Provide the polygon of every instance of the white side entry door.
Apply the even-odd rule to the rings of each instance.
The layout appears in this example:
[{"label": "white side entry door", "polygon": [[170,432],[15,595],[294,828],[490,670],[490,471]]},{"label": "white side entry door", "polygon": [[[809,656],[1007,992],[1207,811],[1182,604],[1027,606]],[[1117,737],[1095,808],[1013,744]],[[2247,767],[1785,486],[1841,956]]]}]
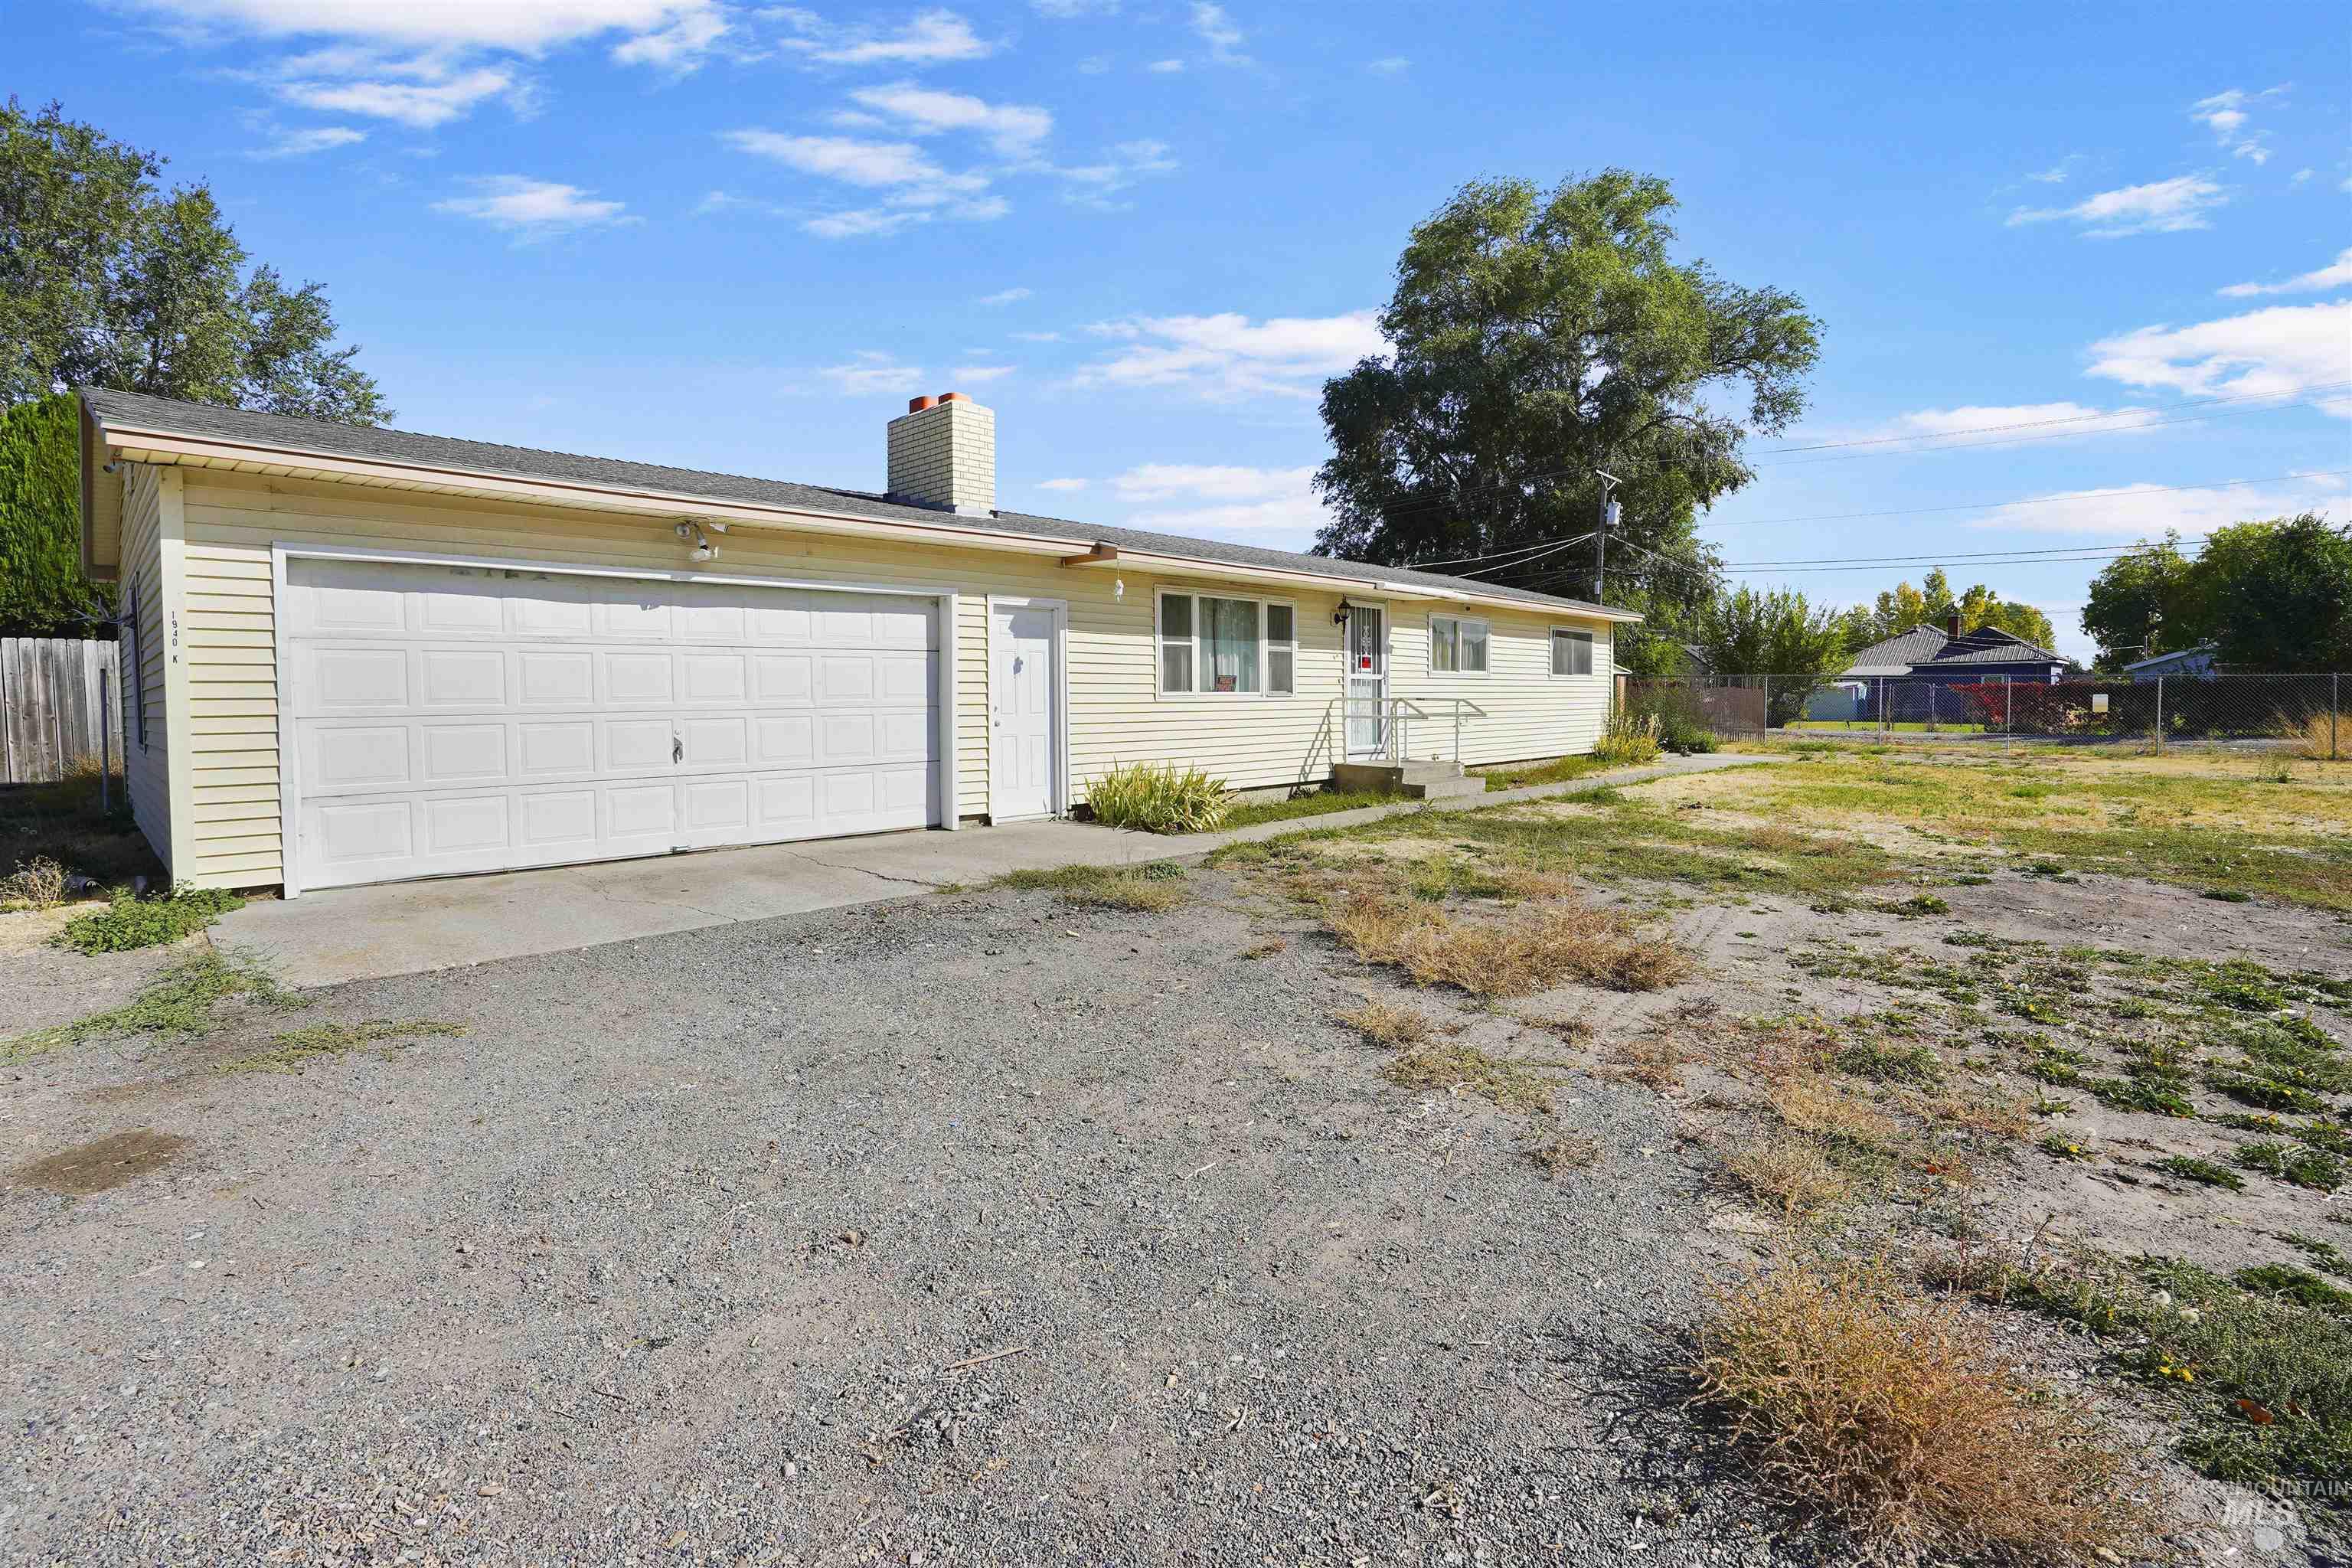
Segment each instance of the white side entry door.
[{"label": "white side entry door", "polygon": [[997,822],[1053,816],[1057,812],[1059,678],[1056,657],[1061,614],[1055,606],[1018,603],[992,605],[990,697],[991,706],[991,818]]}]

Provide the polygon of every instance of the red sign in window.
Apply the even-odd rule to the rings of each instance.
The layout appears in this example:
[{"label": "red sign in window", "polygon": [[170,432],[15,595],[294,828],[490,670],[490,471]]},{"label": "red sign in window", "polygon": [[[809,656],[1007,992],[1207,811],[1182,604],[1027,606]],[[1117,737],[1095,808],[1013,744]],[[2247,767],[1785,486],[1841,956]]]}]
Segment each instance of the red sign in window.
[{"label": "red sign in window", "polygon": [[1359,665],[1360,669],[1370,670],[1372,667],[1372,657],[1368,655],[1360,655]]}]

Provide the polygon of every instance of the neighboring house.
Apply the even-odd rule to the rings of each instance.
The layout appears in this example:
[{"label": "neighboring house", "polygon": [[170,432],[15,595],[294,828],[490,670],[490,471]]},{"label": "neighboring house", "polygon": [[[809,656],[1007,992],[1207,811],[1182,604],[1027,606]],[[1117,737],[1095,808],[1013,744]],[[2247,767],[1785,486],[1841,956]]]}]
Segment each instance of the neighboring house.
[{"label": "neighboring house", "polygon": [[2159,677],[2211,679],[2218,674],[2215,663],[2217,645],[2207,644],[2150,658],[2123,666],[2123,671],[2136,682],[2152,682]]},{"label": "neighboring house", "polygon": [[1614,628],[1636,615],[1476,581],[996,510],[994,414],[961,395],[919,399],[887,427],[887,493],[867,493],[351,426],[94,390],[81,393],[84,564],[123,585],[129,787],[138,822],[175,880],[216,887],[320,887],[1066,813],[1116,763],[1197,765],[1239,789],[1320,781],[1346,759],[1394,760],[1393,699],[1412,702],[1412,755],[1450,754],[1460,711],[1463,762],[1496,763],[1589,752],[1610,711]]},{"label": "neighboring house", "polygon": [[2068,664],[2063,657],[1992,626],[1963,634],[1956,614],[1942,626],[1922,626],[1863,648],[1836,679],[1842,682],[1860,682],[1866,688],[1860,709],[1862,717],[1961,719],[1966,716],[1962,700],[1945,694],[1951,688],[2004,681],[2054,684],[2063,677]]}]

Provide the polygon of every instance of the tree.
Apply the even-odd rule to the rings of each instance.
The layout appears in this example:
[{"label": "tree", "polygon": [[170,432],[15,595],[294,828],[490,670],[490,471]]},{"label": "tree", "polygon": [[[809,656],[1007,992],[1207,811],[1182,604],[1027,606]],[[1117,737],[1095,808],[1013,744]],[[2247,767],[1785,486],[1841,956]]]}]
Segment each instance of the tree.
[{"label": "tree", "polygon": [[2153,544],[2143,539],[2136,549],[2109,562],[2091,581],[2081,617],[2084,629],[2098,646],[2095,667],[2110,672],[2129,662],[2199,645],[2204,638],[2204,616],[2191,576],[2191,563],[2181,553],[2178,531],[2168,531],[2165,539]]},{"label": "tree", "polygon": [[372,378],[355,367],[356,347],[334,348],[335,322],[321,287],[313,281],[289,291],[274,268],[253,266],[203,184],[158,191],[161,159],[66,118],[55,102],[31,116],[12,97],[0,110],[0,634],[89,635],[111,596],[81,578],[79,562],[79,448],[69,386],[91,385],[354,424],[377,424],[391,415]]},{"label": "tree", "polygon": [[1780,588],[1762,593],[1745,585],[1715,602],[1704,617],[1696,642],[1713,671],[1770,675],[1768,723],[1779,728],[1801,714],[1806,699],[1845,663],[1842,617],[1831,608],[1811,606],[1801,593]]},{"label": "tree", "polygon": [[2294,518],[2230,525],[2210,534],[2191,572],[2201,590],[2199,607],[2207,635],[2217,643],[2219,662],[2234,671],[2311,672],[2352,670],[2352,528],[2332,528],[2320,517],[2306,512]]},{"label": "tree", "polygon": [[0,404],[8,406],[84,384],[360,424],[374,424],[391,416],[373,379],[354,367],[357,347],[331,348],[336,325],[321,286],[312,281],[289,291],[275,268],[254,266],[203,184],[160,192],[154,183],[163,161],[66,118],[55,102],[32,116],[13,97],[0,111]]},{"label": "tree", "polygon": [[112,609],[111,595],[81,574],[78,525],[79,487],[77,416],[73,398],[60,395],[16,405],[0,416],[0,637],[87,637]]},{"label": "tree", "polygon": [[1906,581],[1876,596],[1874,606],[1856,605],[1845,613],[1841,622],[1849,653],[1924,625],[1944,626],[1957,613],[1964,633],[1989,627],[2008,632],[2045,650],[2054,643],[2055,630],[2044,613],[2027,604],[2002,600],[1997,591],[1978,583],[1955,598],[1948,574],[1940,567],[1929,570],[1917,589]]},{"label": "tree", "polygon": [[[1786,291],[1732,286],[1700,263],[1672,258],[1674,196],[1664,180],[1613,170],[1543,192],[1521,179],[1472,182],[1412,232],[1398,263],[1396,289],[1379,322],[1392,349],[1326,383],[1321,410],[1334,449],[1315,481],[1334,517],[1317,537],[1316,551],[1391,565],[1453,563],[1503,584],[1598,598],[1591,544],[1562,542],[1592,531],[1602,494],[1595,468],[1618,476],[1622,523],[1608,538],[1607,597],[1674,621],[1712,600],[1719,585],[1719,557],[1693,535],[1693,517],[1753,479],[1741,449],[1748,431],[1780,432],[1803,410],[1803,379],[1818,357],[1818,325]],[[1635,658],[1664,657],[1655,637],[1628,639]],[[1728,394],[1747,405],[1737,416],[1704,401]],[[1517,556],[1469,567],[1465,557]]]}]

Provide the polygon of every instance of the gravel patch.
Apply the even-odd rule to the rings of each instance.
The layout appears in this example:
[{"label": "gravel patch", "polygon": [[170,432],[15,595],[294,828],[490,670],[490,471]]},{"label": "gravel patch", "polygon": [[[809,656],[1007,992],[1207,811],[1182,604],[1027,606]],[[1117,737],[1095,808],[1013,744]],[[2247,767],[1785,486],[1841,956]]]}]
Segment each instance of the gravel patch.
[{"label": "gravel patch", "polygon": [[[284,1016],[238,1016],[202,1044],[84,1047],[16,1068],[0,1219],[14,1265],[0,1286],[12,1485],[0,1546],[7,1561],[866,1562],[1500,1563],[1557,1558],[1735,1564],[1772,1559],[1769,1521],[1702,1464],[1662,1373],[1695,1311],[1699,1277],[1748,1245],[1707,1226],[1704,1164],[1649,1091],[1574,1078],[1549,1120],[1394,1088],[1330,1010],[1388,987],[1222,875],[1195,874],[1193,901],[1162,916],[1073,910],[1052,893],[954,895],[332,988],[293,1022],[450,1018],[469,1033],[355,1053],[294,1076],[219,1078],[209,1064],[256,1049]],[[31,1163],[135,1132],[140,1158],[119,1182],[37,1184]],[[1596,1163],[1548,1178],[1524,1149],[1568,1132],[1597,1142]],[[1523,1031],[1507,1016],[1461,1016],[1493,1049]]]}]

